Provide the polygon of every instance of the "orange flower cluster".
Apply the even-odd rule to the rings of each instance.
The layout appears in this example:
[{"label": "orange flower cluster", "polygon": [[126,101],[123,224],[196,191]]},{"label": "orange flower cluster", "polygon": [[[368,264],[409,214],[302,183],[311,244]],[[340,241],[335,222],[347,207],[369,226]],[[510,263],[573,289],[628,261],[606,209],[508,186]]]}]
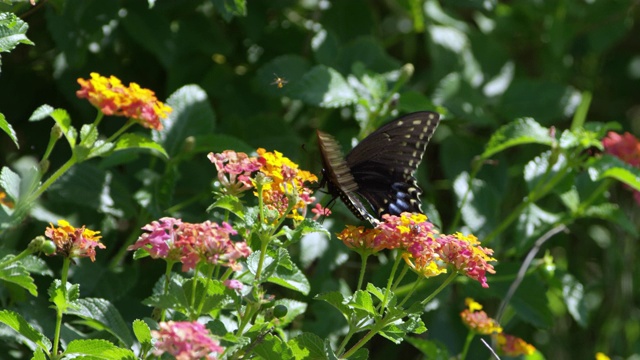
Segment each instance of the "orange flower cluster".
[{"label": "orange flower cluster", "polygon": [[101,236],[97,235],[101,232],[87,229],[83,226],[82,228],[75,228],[64,220],[58,220],[58,229],[52,225],[45,230],[45,235],[54,242],[56,246],[56,250],[54,254],[60,254],[68,258],[79,257],[88,257],[95,262],[95,247],[104,249],[105,245],[100,242]]},{"label": "orange flower cluster", "polygon": [[266,207],[272,210],[276,210],[282,216],[287,210],[289,203],[289,198],[294,197],[298,199],[290,216],[296,221],[301,221],[306,215],[307,206],[315,201],[315,198],[311,196],[313,191],[306,186],[305,183],[318,181],[317,177],[313,174],[304,170],[300,170],[297,164],[293,162],[278,151],[268,152],[260,147],[257,151],[259,156],[258,160],[262,165],[260,171],[273,181],[270,183],[264,184],[263,201]]},{"label": "orange flower cluster", "polygon": [[535,347],[522,339],[515,336],[503,333],[503,329],[495,319],[489,317],[482,309],[482,305],[468,297],[465,301],[467,308],[460,313],[461,318],[464,324],[474,333],[482,335],[491,335],[495,337],[500,352],[506,356],[515,357],[522,355],[532,355],[535,351]]},{"label": "orange flower cluster", "polygon": [[123,116],[135,119],[144,127],[159,130],[163,128],[160,119],[166,118],[172,110],[170,107],[159,101],[152,90],[141,88],[137,83],[130,83],[127,88],[122,84],[121,80],[113,76],[108,78],[101,76],[97,73],[90,73],[91,79],[86,80],[81,78],[77,80],[81,87],[75,94],[80,98],[87,98],[91,104],[95,106],[106,115],[110,115]]},{"label": "orange flower cluster", "polygon": [[370,250],[376,252],[385,249],[399,249],[407,265],[415,272],[426,277],[431,277],[447,272],[447,268],[450,267],[481,283],[482,287],[488,287],[485,273],[495,273],[493,266],[488,262],[495,261],[491,256],[492,250],[479,246],[479,241],[472,235],[464,235],[460,233],[452,235],[442,235],[436,231],[425,215],[417,213],[403,213],[399,216],[383,215],[383,221],[373,229],[367,229],[349,226],[337,236],[347,246],[353,249]]}]

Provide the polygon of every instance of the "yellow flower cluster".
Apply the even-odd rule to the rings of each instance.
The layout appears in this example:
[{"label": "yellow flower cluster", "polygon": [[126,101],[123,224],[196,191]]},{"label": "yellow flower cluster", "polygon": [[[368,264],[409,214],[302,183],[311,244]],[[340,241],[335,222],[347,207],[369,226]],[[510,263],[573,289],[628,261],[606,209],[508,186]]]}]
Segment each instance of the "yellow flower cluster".
[{"label": "yellow flower cluster", "polygon": [[135,119],[144,127],[158,130],[162,130],[161,118],[166,118],[172,110],[170,107],[159,101],[152,90],[146,89],[141,87],[135,83],[130,83],[127,88],[122,84],[121,80],[114,76],[107,77],[101,76],[97,73],[90,73],[91,79],[86,80],[81,78],[77,80],[82,88],[75,93],[80,98],[87,98],[91,104],[95,106],[106,115],[110,115],[123,116]]}]

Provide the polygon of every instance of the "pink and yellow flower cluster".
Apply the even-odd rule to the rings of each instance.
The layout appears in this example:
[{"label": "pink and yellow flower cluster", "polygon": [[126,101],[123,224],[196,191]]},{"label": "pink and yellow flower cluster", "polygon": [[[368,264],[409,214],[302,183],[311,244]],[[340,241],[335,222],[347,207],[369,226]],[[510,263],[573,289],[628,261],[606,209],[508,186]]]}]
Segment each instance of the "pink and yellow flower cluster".
[{"label": "pink and yellow flower cluster", "polygon": [[218,179],[225,192],[232,195],[238,195],[247,190],[253,188],[252,175],[262,167],[262,163],[255,157],[250,157],[245,153],[226,150],[221,153],[210,153],[206,156],[215,166],[218,172]]},{"label": "pink and yellow flower cluster", "polygon": [[206,263],[228,267],[234,270],[241,270],[242,266],[237,260],[248,257],[252,251],[244,241],[235,242],[229,238],[237,233],[231,226],[224,222],[220,225],[207,221],[200,223],[193,223],[183,222],[179,219],[169,218],[162,218],[158,221],[154,221],[142,228],[145,232],[138,239],[134,245],[130,246],[127,250],[143,249],[149,253],[152,258],[161,258],[176,262],[181,262],[183,272],[194,268],[201,261]]},{"label": "pink and yellow flower cluster", "polygon": [[178,360],[188,360],[197,359],[216,360],[216,354],[221,354],[225,351],[216,340],[212,339],[209,330],[202,324],[196,321],[190,322],[184,321],[180,322],[169,321],[159,323],[160,330],[155,330],[151,331],[151,335],[156,339],[155,346],[154,355],[159,356],[165,353],[172,356]]},{"label": "pink and yellow flower cluster", "polygon": [[55,243],[56,247],[54,254],[61,255],[67,258],[84,257],[88,257],[95,262],[95,247],[104,249],[105,245],[100,242],[101,236],[97,235],[101,232],[88,229],[84,226],[80,228],[76,228],[70,225],[70,223],[64,220],[58,220],[58,227],[55,227],[51,224],[45,231],[45,235]]},{"label": "pink and yellow flower cluster", "polygon": [[130,83],[127,88],[122,84],[121,80],[113,76],[107,77],[102,76],[97,73],[90,73],[91,79],[84,79],[80,78],[77,80],[81,87],[75,94],[80,98],[86,98],[93,105],[106,115],[110,115],[123,116],[135,119],[144,127],[159,130],[163,128],[160,119],[166,118],[172,110],[170,107],[159,101],[152,90],[141,88],[137,83]]},{"label": "pink and yellow flower cluster", "polygon": [[507,356],[514,357],[522,355],[532,355],[535,351],[535,347],[518,337],[504,333],[502,328],[496,320],[488,316],[486,312],[482,310],[482,305],[468,297],[465,301],[467,308],[460,313],[462,321],[473,334],[486,335],[492,335],[495,339],[498,346],[499,352]]},{"label": "pink and yellow flower cluster", "polygon": [[451,235],[439,234],[434,228],[425,215],[417,213],[403,213],[399,216],[389,215],[383,215],[383,221],[373,229],[349,226],[339,234],[338,238],[344,242],[350,248],[375,252],[386,249],[398,249],[408,266],[415,272],[426,277],[436,276],[446,272],[449,267],[479,282],[484,288],[488,287],[486,273],[496,273],[490,262],[495,261],[492,250],[482,247],[475,236],[458,233]]}]

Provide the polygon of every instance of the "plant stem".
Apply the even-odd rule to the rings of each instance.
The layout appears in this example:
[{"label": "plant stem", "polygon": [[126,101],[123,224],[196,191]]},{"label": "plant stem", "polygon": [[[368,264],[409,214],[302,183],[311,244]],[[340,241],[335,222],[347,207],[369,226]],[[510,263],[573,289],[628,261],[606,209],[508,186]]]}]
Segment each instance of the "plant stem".
[{"label": "plant stem", "polygon": [[476,334],[471,331],[469,331],[468,335],[467,335],[463,349],[459,357],[460,360],[465,360],[471,343]]},{"label": "plant stem", "polygon": [[423,306],[427,304],[439,293],[457,276],[457,272],[453,271],[449,276],[437,289],[421,302]]},{"label": "plant stem", "polygon": [[367,260],[370,254],[368,253],[362,253],[361,256],[361,265],[358,283],[356,290],[360,290],[362,288],[367,262]]}]

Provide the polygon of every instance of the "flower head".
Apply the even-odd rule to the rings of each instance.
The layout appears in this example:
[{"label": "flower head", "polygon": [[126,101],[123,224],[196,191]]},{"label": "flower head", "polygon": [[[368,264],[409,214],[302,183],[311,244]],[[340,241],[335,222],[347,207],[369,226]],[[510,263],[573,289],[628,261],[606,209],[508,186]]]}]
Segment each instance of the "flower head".
[{"label": "flower head", "polygon": [[311,219],[316,220],[317,220],[321,218],[322,217],[327,217],[331,215],[332,211],[328,208],[323,207],[320,203],[317,203],[311,211],[315,214],[313,218]]},{"label": "flower head", "polygon": [[243,283],[237,280],[233,279],[228,279],[223,282],[224,286],[232,290],[242,290],[243,286],[244,286]]},{"label": "flower head", "polygon": [[463,322],[469,329],[475,333],[483,335],[487,335],[495,333],[501,333],[502,329],[498,322],[490,317],[483,311],[477,308],[479,304],[471,299],[466,299],[468,308],[462,311],[460,315]]},{"label": "flower head", "polygon": [[54,254],[60,254],[67,258],[82,257],[89,257],[91,261],[95,261],[95,247],[104,249],[105,245],[100,242],[99,231],[95,231],[88,229],[84,226],[81,228],[75,228],[64,220],[59,220],[57,228],[52,225],[45,230],[45,235],[55,243],[56,247]]},{"label": "flower head", "polygon": [[483,287],[488,288],[486,276],[487,272],[492,274],[495,273],[493,266],[488,262],[497,260],[490,256],[494,253],[492,249],[482,247],[476,237],[472,235],[464,235],[460,233],[455,234],[442,236],[437,239],[441,246],[439,251],[439,255],[442,260],[467,276],[480,282]]},{"label": "flower head", "polygon": [[153,330],[151,333],[156,340],[155,345],[154,355],[159,356],[165,353],[172,355],[178,360],[199,360],[201,359],[214,360],[216,359],[215,353],[220,354],[224,352],[224,348],[220,346],[218,342],[211,338],[211,334],[202,323],[194,322],[178,322],[170,321],[159,323],[160,331]]},{"label": "flower head", "polygon": [[201,223],[189,223],[173,218],[162,218],[159,222],[155,221],[143,227],[145,231],[128,250],[144,249],[154,258],[162,258],[172,261],[180,261],[183,265],[182,270],[187,271],[194,268],[198,262],[203,261],[211,264],[229,267],[235,270],[242,269],[238,259],[247,257],[252,252],[245,242],[234,242],[229,236],[238,234],[231,226],[223,222],[222,225],[208,221]]},{"label": "flower head", "polygon": [[166,118],[172,109],[157,99],[154,92],[148,89],[142,88],[137,83],[130,83],[128,87],[125,87],[120,80],[114,76],[106,77],[101,76],[97,73],[90,73],[91,79],[84,79],[80,78],[77,80],[81,87],[75,94],[80,98],[84,98],[88,99],[90,103],[98,108],[106,115],[110,115],[123,116],[135,119],[144,127],[158,130],[162,130],[161,118]]},{"label": "flower head", "polygon": [[500,351],[503,354],[510,357],[515,357],[523,355],[532,355],[535,351],[535,347],[522,339],[518,337],[502,333],[494,335]]},{"label": "flower head", "polygon": [[209,153],[207,156],[212,163],[214,163],[218,172],[218,178],[221,184],[227,193],[234,195],[238,195],[244,191],[251,189],[253,186],[251,179],[251,175],[261,169],[262,163],[255,157],[250,157],[245,153],[226,150],[221,153]]},{"label": "flower head", "polygon": [[384,249],[385,247],[376,246],[375,241],[376,238],[380,232],[378,229],[366,229],[362,226],[357,226],[347,225],[345,229],[337,235],[337,238],[343,242],[348,248],[358,251],[362,251],[366,252],[375,253]]},{"label": "flower head", "polygon": [[595,359],[598,360],[610,360],[610,357],[606,355],[607,354],[601,352],[597,352],[595,355]]},{"label": "flower head", "polygon": [[299,169],[298,165],[293,162],[278,151],[268,152],[264,149],[260,148],[257,152],[259,156],[259,160],[262,165],[260,171],[272,181],[263,183],[263,202],[268,209],[275,210],[282,216],[289,208],[289,202],[294,201],[291,213],[286,215],[297,221],[301,221],[306,214],[306,210],[307,206],[315,201],[315,198],[311,196],[313,191],[305,186],[305,182],[317,182],[317,177],[313,174],[307,171]]}]

